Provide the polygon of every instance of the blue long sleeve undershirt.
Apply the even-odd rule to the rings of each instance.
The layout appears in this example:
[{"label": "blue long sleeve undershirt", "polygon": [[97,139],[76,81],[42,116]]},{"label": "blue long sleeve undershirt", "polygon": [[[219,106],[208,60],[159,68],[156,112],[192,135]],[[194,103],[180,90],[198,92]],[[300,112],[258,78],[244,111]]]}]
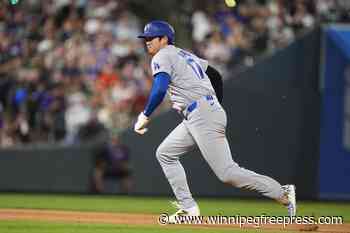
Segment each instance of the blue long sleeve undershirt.
[{"label": "blue long sleeve undershirt", "polygon": [[165,96],[171,79],[170,75],[164,72],[159,72],[161,73],[157,73],[154,77],[153,83],[150,95],[144,111],[143,113],[148,117],[152,114],[154,110],[158,107],[163,100]]}]

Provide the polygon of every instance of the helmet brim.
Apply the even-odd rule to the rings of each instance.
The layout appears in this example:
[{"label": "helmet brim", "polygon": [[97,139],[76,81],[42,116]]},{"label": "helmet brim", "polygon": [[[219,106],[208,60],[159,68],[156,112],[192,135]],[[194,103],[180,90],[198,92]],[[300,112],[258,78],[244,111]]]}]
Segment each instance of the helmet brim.
[{"label": "helmet brim", "polygon": [[143,33],[141,34],[136,37],[144,39],[145,38],[161,37],[166,36],[168,37],[168,38],[169,44],[173,44],[173,41],[171,40],[169,40],[169,37],[166,35],[154,33]]},{"label": "helmet brim", "polygon": [[145,38],[147,36],[143,33],[137,36],[139,38]]},{"label": "helmet brim", "polygon": [[143,33],[139,35],[138,38],[142,38],[155,37],[160,36],[158,35],[146,33]]}]

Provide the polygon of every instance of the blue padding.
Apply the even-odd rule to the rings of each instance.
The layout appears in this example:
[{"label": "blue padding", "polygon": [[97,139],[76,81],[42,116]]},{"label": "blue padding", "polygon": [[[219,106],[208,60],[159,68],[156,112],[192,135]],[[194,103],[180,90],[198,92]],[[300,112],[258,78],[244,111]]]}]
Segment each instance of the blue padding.
[{"label": "blue padding", "polygon": [[344,54],[347,58],[348,59],[350,59],[350,33],[349,29],[345,30],[346,29],[341,30],[335,28],[331,28],[326,31],[329,36],[341,49]]}]

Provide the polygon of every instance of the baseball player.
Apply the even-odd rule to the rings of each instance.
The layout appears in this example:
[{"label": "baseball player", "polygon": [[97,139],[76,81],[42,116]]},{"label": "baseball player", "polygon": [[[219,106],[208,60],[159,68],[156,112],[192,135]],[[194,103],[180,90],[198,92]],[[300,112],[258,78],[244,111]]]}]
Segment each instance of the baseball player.
[{"label": "baseball player", "polygon": [[155,20],[148,23],[144,28],[144,32],[137,37],[144,39],[147,51],[152,57],[151,65],[153,76],[153,86],[146,105],[144,111],[140,113],[134,126],[135,132],[142,135],[146,133],[151,114],[162,101],[168,91],[174,108],[183,116],[183,120],[164,140],[157,149],[156,156],[169,182],[178,202],[178,211],[169,218],[170,222],[175,221],[175,216],[179,215],[200,216],[200,210],[189,189],[184,169],[179,160],[181,156],[187,153],[197,144],[204,158],[219,179],[223,182],[239,188],[254,190],[287,206],[289,215],[296,216],[295,185],[282,185],[275,180],[271,178],[240,167],[232,158],[230,148],[225,134],[227,119],[225,111],[220,103],[223,97],[221,76],[208,62],[185,50],[174,46],[175,33],[173,28],[168,22]]}]

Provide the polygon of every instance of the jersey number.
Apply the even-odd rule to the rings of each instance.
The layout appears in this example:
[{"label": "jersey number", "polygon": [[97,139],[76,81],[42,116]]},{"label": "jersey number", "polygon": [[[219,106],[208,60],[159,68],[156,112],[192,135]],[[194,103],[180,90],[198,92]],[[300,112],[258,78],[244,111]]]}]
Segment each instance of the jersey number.
[{"label": "jersey number", "polygon": [[204,74],[202,69],[200,65],[194,60],[190,54],[182,50],[179,53],[179,55],[185,59],[187,64],[191,67],[194,72],[199,79],[203,79],[204,78]]}]

